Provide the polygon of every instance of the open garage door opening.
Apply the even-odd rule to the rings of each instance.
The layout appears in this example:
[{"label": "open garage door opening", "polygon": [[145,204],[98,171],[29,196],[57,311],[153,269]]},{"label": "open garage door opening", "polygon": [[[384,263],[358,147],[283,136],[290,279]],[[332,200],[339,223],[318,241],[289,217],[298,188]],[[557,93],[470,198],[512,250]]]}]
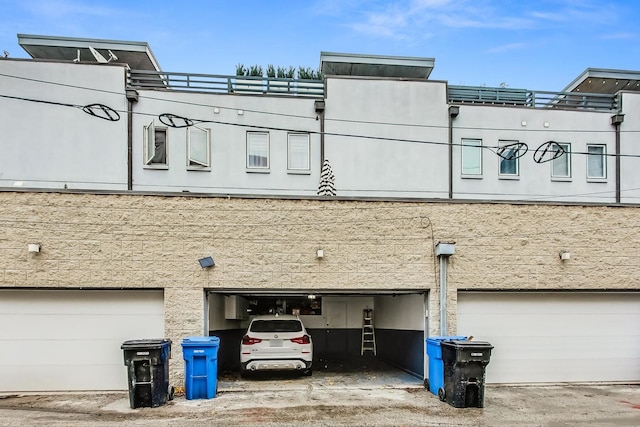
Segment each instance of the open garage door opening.
[{"label": "open garage door opening", "polygon": [[[322,372],[343,373],[347,375],[360,373],[375,379],[375,373],[381,370],[389,370],[408,381],[421,385],[424,372],[424,340],[426,327],[424,291],[417,291],[365,293],[310,292],[242,292],[235,290],[222,291],[211,291],[207,292],[209,334],[221,338],[217,365],[222,376],[240,376],[240,345],[251,319],[258,315],[277,314],[298,316],[302,321],[313,341],[313,375],[317,377]],[[372,328],[367,328],[367,316],[371,317]]]}]

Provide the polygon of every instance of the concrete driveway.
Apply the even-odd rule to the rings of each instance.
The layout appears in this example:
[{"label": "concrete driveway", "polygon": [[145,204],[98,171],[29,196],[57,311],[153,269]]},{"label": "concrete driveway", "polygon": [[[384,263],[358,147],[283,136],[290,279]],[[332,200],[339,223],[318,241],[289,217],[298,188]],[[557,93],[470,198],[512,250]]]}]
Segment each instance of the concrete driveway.
[{"label": "concrete driveway", "polygon": [[453,408],[424,389],[420,380],[397,370],[366,370],[359,372],[342,372],[335,369],[316,369],[312,377],[265,375],[244,381],[234,374],[221,374],[218,393],[214,399],[186,400],[183,395],[158,408],[129,408],[128,392],[109,393],[13,394],[0,395],[0,426],[30,425],[37,426],[182,426],[205,425],[244,426],[411,426],[415,425],[434,426],[640,426],[640,385],[485,386],[484,408]]}]

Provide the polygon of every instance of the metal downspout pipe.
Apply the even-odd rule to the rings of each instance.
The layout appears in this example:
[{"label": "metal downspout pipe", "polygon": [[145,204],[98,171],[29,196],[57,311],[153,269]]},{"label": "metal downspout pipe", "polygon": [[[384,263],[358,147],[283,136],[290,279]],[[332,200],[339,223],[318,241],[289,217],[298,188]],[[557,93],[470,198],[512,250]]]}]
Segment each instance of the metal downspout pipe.
[{"label": "metal downspout pipe", "polygon": [[127,190],[132,190],[133,170],[133,108],[133,104],[138,101],[138,92],[134,89],[126,88],[127,108],[127,182]]},{"label": "metal downspout pipe", "polygon": [[436,254],[440,259],[440,336],[447,336],[447,324],[446,320],[447,302],[447,272],[448,258],[455,253],[455,243],[453,242],[448,243],[438,242],[436,246]]},{"label": "metal downspout pipe", "polygon": [[320,122],[320,172],[324,164],[325,156],[325,146],[324,129],[325,123],[324,116],[325,104],[324,100],[315,100],[314,107],[317,114],[317,118]]},{"label": "metal downspout pipe", "polygon": [[621,163],[620,159],[621,149],[621,142],[620,127],[624,120],[624,114],[618,114],[612,115],[611,119],[611,123],[615,128],[615,167],[616,203],[621,203]]},{"label": "metal downspout pipe", "polygon": [[448,187],[449,193],[448,195],[449,199],[453,199],[453,121],[459,114],[459,106],[449,106],[448,123]]}]

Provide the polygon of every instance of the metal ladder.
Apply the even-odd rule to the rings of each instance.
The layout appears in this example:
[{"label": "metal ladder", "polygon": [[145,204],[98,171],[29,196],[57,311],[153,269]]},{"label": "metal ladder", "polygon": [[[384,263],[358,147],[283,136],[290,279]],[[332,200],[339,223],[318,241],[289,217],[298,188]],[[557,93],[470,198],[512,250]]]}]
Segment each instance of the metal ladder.
[{"label": "metal ladder", "polygon": [[361,355],[364,355],[364,351],[372,351],[374,355],[377,355],[376,351],[375,332],[373,322],[373,309],[368,308],[363,310],[362,340],[361,351]]}]

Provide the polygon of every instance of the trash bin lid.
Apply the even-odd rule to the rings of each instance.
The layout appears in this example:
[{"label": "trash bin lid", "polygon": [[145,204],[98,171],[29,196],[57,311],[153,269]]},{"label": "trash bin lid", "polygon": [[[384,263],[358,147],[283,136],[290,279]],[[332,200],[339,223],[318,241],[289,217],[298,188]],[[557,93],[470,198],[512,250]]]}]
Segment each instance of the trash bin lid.
[{"label": "trash bin lid", "polygon": [[429,343],[439,345],[442,341],[459,340],[465,340],[469,337],[463,336],[430,336],[432,337],[428,337],[426,341]]},{"label": "trash bin lid", "polygon": [[199,346],[197,347],[206,346],[218,346],[220,341],[219,337],[215,336],[190,336],[192,337],[187,337],[182,340],[182,347],[189,346]]},{"label": "trash bin lid", "polygon": [[492,349],[494,348],[490,343],[483,341],[455,340],[450,341],[443,341],[440,345],[454,347],[460,349],[469,348],[474,349],[472,348],[483,349]]},{"label": "trash bin lid", "polygon": [[130,340],[126,341],[121,345],[121,349],[156,349],[171,345],[171,339],[137,339],[135,340]]}]

